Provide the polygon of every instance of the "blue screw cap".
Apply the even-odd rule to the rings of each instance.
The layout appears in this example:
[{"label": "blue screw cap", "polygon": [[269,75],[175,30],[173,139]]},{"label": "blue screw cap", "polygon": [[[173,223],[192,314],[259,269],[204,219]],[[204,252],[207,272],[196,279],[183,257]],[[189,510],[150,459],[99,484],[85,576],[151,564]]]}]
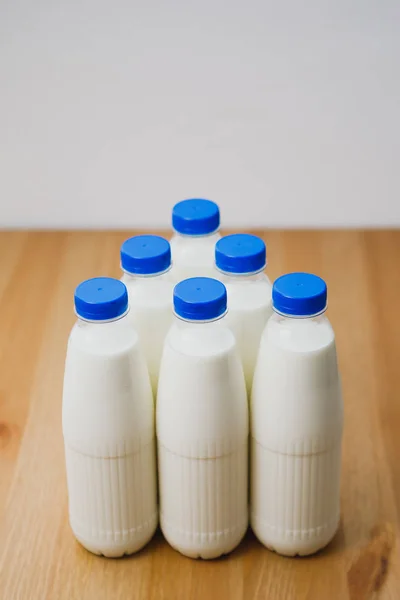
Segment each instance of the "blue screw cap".
[{"label": "blue screw cap", "polygon": [[224,315],[227,309],[227,294],[225,286],[220,282],[212,278],[200,277],[195,277],[183,281],[175,285],[173,299],[175,312],[177,316],[185,320],[194,321],[207,321],[216,319]]},{"label": "blue screw cap", "polygon": [[126,286],[119,280],[107,277],[98,277],[84,281],[77,286],[74,297],[76,315],[82,319],[92,321],[100,321],[116,319],[128,311],[128,296]]},{"label": "blue screw cap", "polygon": [[181,234],[194,236],[210,234],[218,230],[220,223],[220,217],[219,208],[217,204],[209,200],[201,199],[188,199],[178,203],[173,207],[172,216],[172,225],[174,230]]},{"label": "blue screw cap", "polygon": [[121,266],[124,271],[131,274],[144,275],[150,275],[160,273],[169,269],[171,264],[171,254],[170,245],[168,241],[162,237],[154,235],[142,235],[135,236],[127,240],[122,244],[120,253],[121,259]]},{"label": "blue screw cap", "polygon": [[275,311],[283,315],[305,317],[317,315],[325,311],[327,304],[327,287],[325,281],[319,277],[315,275],[307,273],[291,273],[280,277],[273,283],[272,298],[272,304]]},{"label": "blue screw cap", "polygon": [[217,268],[223,272],[238,274],[248,274],[258,272],[264,269],[266,265],[266,247],[264,241],[260,238],[254,235],[246,234],[235,234],[222,237],[215,246],[215,260]]}]

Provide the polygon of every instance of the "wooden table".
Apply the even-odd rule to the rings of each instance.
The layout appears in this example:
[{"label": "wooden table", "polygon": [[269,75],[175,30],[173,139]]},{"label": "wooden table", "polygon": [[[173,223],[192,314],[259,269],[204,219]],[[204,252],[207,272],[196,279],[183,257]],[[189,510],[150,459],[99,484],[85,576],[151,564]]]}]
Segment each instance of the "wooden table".
[{"label": "wooden table", "polygon": [[302,270],[318,273],[328,281],[329,315],[336,332],[345,403],[345,423],[342,483],[342,522],[337,536],[326,550],[311,558],[287,559],[265,550],[250,532],[237,550],[225,559],[210,562],[189,560],[168,547],[160,534],[137,556],[114,560],[97,557],[84,550],[74,539],[68,525],[67,502],[61,422],[61,395],[66,342],[73,320],[73,289],[79,281],[95,275],[119,275],[119,245],[132,232],[0,232],[0,600],[118,600],[122,599],[187,600],[292,599],[351,600],[400,598],[400,562],[396,541],[399,537],[400,493],[400,231],[337,231],[285,232],[261,232],[268,244],[269,272],[271,279],[287,271]]}]

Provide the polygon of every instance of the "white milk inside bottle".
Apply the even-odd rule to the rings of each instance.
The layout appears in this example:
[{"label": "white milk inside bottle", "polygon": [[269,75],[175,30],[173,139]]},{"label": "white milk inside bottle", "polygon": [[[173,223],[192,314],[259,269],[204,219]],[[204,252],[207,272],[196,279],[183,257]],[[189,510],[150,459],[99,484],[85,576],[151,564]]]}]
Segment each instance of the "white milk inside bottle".
[{"label": "white milk inside bottle", "polygon": [[157,526],[156,476],[154,410],[151,389],[145,361],[140,350],[138,335],[127,320],[128,297],[125,285],[117,280],[101,276],[81,283],[75,291],[75,308],[78,319],[69,336],[65,370],[62,414],[69,502],[70,525],[78,541],[91,552],[112,557],[133,553],[143,547],[151,538]]},{"label": "white milk inside bottle", "polygon": [[219,209],[216,203],[203,199],[191,199],[179,202],[174,206],[172,214],[172,223],[174,234],[171,240],[171,246],[173,267],[171,271],[172,279],[176,283],[187,278],[201,276],[214,277],[214,250],[215,244],[220,238],[219,230],[220,222],[220,216]]},{"label": "white milk inside bottle", "polygon": [[173,315],[172,304],[173,286],[169,276],[169,270],[171,266],[171,254],[169,242],[163,238],[155,235],[139,235],[126,240],[121,247],[121,266],[124,272],[122,279],[126,286],[128,291],[130,311],[128,317],[139,335],[140,341],[147,363],[154,396],[157,390],[158,376],[163,346],[166,335],[172,322]]},{"label": "white milk inside bottle", "polygon": [[176,549],[189,557],[211,559],[232,551],[240,542],[248,526],[247,476],[248,468],[248,407],[243,373],[233,333],[225,326],[223,316],[226,311],[226,290],[221,282],[207,278],[193,278],[179,283],[174,289],[174,309],[177,317],[166,338],[160,372],[156,415],[159,467],[160,515],[161,529],[168,542]]},{"label": "white milk inside bottle", "polygon": [[334,332],[324,313],[327,301],[326,283],[317,276],[304,273],[294,273],[280,277],[274,284],[272,297],[275,314],[269,319],[262,337],[252,390],[251,415],[252,436],[251,447],[251,523],[254,533],[265,546],[285,555],[306,555],[318,551],[332,539],[338,527],[340,514],[340,476],[343,409],[336,353]]},{"label": "white milk inside bottle", "polygon": [[266,264],[266,249],[264,241],[257,236],[246,234],[235,234],[220,238],[215,247],[215,261],[220,277],[227,289],[229,309],[226,318],[226,322],[233,332],[235,336],[242,361],[248,394],[250,394],[254,372],[261,336],[268,319],[272,315],[271,294],[272,286],[264,271]]}]

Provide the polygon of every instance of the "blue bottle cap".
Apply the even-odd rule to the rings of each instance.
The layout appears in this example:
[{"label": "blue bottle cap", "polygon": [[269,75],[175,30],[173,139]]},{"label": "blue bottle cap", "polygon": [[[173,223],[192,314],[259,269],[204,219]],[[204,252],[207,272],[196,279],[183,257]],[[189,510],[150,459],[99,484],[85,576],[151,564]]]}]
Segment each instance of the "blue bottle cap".
[{"label": "blue bottle cap", "polygon": [[182,281],[175,286],[173,298],[175,314],[182,319],[192,321],[207,321],[216,319],[224,315],[227,309],[227,294],[225,286],[220,282],[212,278],[200,277],[196,277]]},{"label": "blue bottle cap", "polygon": [[209,200],[201,199],[190,199],[179,202],[173,207],[172,216],[172,225],[174,230],[181,234],[194,236],[210,234],[218,230],[220,223],[220,217],[219,208],[217,204]]},{"label": "blue bottle cap", "polygon": [[95,321],[102,321],[116,319],[128,311],[128,296],[126,286],[120,281],[116,279],[107,277],[98,277],[84,281],[76,287],[74,298],[76,315],[84,320]]},{"label": "blue bottle cap", "polygon": [[121,259],[121,266],[124,271],[131,274],[144,275],[158,274],[169,269],[171,264],[171,253],[169,241],[159,236],[153,235],[138,235],[127,240],[122,244],[120,253]]},{"label": "blue bottle cap", "polygon": [[327,304],[327,287],[325,281],[321,278],[315,275],[307,273],[291,273],[280,277],[273,283],[272,298],[272,302],[274,310],[283,315],[305,317],[317,315],[325,311]]},{"label": "blue bottle cap", "polygon": [[266,247],[264,241],[260,238],[256,236],[248,234],[235,234],[222,237],[215,246],[215,260],[217,268],[223,272],[238,274],[247,274],[259,272],[265,268],[266,264]]}]

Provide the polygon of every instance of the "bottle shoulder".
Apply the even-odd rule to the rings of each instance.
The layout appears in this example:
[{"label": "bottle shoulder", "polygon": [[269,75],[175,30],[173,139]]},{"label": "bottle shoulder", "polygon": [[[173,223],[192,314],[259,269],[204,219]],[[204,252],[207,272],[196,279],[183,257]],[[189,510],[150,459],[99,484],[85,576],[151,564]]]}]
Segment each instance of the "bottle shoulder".
[{"label": "bottle shoulder", "polygon": [[138,306],[172,306],[173,292],[174,285],[171,279],[169,272],[155,277],[146,277],[136,278],[125,274],[121,279],[128,289],[129,303],[131,307]]},{"label": "bottle shoulder", "polygon": [[190,356],[209,358],[225,353],[229,352],[235,348],[235,339],[233,334],[227,326],[223,319],[211,323],[197,324],[187,323],[176,319],[169,331],[167,338],[167,343],[170,348],[178,353]]},{"label": "bottle shoulder", "polygon": [[295,352],[314,352],[335,344],[335,335],[331,323],[325,314],[314,318],[289,318],[273,313],[266,326],[262,339],[271,345],[280,349]]},{"label": "bottle shoulder", "polygon": [[190,254],[188,255],[194,254],[203,250],[206,251],[212,250],[213,252],[216,242],[222,237],[218,231],[212,234],[204,236],[187,236],[176,234],[174,234],[170,241],[172,253],[176,257],[177,253]]},{"label": "bottle shoulder", "polygon": [[138,344],[138,334],[127,318],[123,318],[109,323],[90,323],[79,320],[74,324],[69,337],[68,346],[69,351],[76,350],[95,355],[110,355],[131,350]]},{"label": "bottle shoulder", "polygon": [[244,277],[221,276],[221,280],[226,286],[228,297],[228,306],[232,309],[255,309],[270,306],[272,299],[272,286],[267,276],[263,273],[254,276]]}]

